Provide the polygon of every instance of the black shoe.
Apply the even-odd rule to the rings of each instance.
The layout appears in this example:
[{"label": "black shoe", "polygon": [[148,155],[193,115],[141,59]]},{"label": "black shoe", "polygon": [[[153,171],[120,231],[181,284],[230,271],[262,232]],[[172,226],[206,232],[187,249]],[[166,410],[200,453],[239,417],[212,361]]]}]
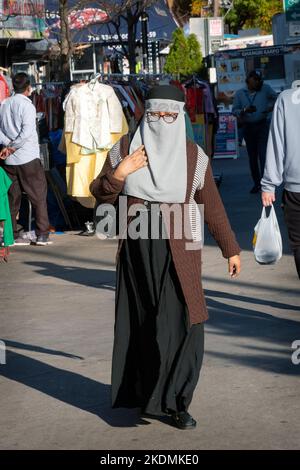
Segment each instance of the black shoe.
[{"label": "black shoe", "polygon": [[259,185],[260,186],[255,185],[250,191],[251,194],[256,194],[260,192],[261,190],[261,186]]},{"label": "black shoe", "polygon": [[36,240],[35,244],[39,246],[43,246],[47,245],[52,244],[52,241],[49,240],[49,235],[39,235]]},{"label": "black shoe", "polygon": [[182,411],[184,412],[178,412],[171,415],[173,423],[180,429],[193,429],[196,427],[197,423],[193,418],[188,412]]}]

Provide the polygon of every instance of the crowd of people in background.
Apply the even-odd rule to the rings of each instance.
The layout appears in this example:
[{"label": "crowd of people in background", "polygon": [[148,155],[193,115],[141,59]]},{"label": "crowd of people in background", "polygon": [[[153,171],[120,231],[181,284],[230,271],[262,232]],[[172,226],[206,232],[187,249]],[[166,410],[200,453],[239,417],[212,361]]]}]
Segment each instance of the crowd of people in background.
[{"label": "crowd of people in background", "polygon": [[[253,195],[262,192],[262,202],[265,207],[274,204],[276,188],[284,182],[284,189],[282,203],[290,240],[295,259],[297,271],[300,277],[300,195],[299,134],[297,126],[300,115],[299,106],[293,98],[293,90],[287,90],[278,97],[276,92],[264,82],[260,71],[254,70],[248,74],[245,87],[235,93],[232,111],[237,118],[240,133],[246,144],[253,185],[250,191]],[[1,174],[1,193],[3,197],[8,190],[9,205],[12,227],[12,236],[8,245],[28,245],[32,241],[20,236],[18,218],[23,192],[25,192],[35,211],[35,245],[47,245],[51,243],[49,236],[49,220],[47,210],[47,183],[40,158],[40,151],[37,127],[37,116],[36,109],[30,98],[32,91],[29,77],[24,73],[17,73],[12,80],[13,92],[11,96],[3,100],[0,107],[0,159],[2,163],[0,169],[5,175]],[[2,259],[7,259],[8,233],[10,224],[9,217],[4,215],[4,202],[0,214],[2,222]],[[3,234],[6,231],[5,244]]]}]

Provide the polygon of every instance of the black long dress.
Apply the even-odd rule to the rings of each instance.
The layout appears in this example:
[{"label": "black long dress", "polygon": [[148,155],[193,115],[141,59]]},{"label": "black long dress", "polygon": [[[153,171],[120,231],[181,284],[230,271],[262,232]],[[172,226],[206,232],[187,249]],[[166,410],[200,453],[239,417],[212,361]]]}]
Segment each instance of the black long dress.
[{"label": "black long dress", "polygon": [[204,341],[204,324],[198,324],[190,326],[187,309],[172,258],[168,240],[162,238],[156,239],[134,239],[127,238],[123,243],[117,268],[116,311],[112,371],[112,407],[142,408],[142,412],[157,415],[187,410],[191,402],[194,390],[197,384],[203,359]]}]

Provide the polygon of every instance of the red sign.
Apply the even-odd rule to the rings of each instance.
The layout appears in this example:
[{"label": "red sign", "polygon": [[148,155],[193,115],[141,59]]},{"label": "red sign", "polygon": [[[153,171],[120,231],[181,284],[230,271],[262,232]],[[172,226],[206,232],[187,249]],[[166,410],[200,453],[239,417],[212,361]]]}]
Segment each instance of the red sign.
[{"label": "red sign", "polygon": [[44,0],[3,0],[3,16],[44,16],[45,7],[44,4]]},{"label": "red sign", "polygon": [[[87,8],[80,10],[74,10],[69,13],[68,19],[69,25],[71,30],[80,30],[85,28],[89,26],[96,25],[105,22],[109,20],[108,14],[104,11],[100,9],[96,8]],[[51,24],[47,31],[50,33],[50,30],[60,29],[60,18],[56,22]]]},{"label": "red sign", "polygon": [[223,35],[223,20],[221,19],[209,19],[209,35],[211,36],[218,37]]}]

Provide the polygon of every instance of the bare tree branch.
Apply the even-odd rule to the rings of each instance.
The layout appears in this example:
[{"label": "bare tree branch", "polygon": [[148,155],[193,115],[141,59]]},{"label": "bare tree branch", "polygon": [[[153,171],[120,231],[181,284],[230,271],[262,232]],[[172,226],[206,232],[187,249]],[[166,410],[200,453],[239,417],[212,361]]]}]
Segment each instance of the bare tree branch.
[{"label": "bare tree branch", "polygon": [[[58,0],[58,9],[60,18],[60,29],[58,31],[57,22],[52,26],[50,20],[46,21],[50,34],[55,35],[58,39],[62,61],[62,68],[67,70],[70,58],[74,52],[75,48],[74,40],[79,30],[72,30],[70,26],[70,16],[71,14],[78,18],[82,10],[89,8],[94,12],[89,25],[85,26],[86,29],[92,27],[106,25],[110,34],[112,34],[111,28],[114,28],[116,34],[122,49],[122,53],[129,61],[131,73],[135,71],[135,56],[137,25],[140,17],[143,12],[157,1],[153,0],[119,0],[115,1],[103,0],[79,0],[70,8],[67,0]],[[107,18],[100,20],[97,11],[99,9],[106,13]],[[122,36],[121,29],[125,24],[127,28],[127,41]],[[75,15],[78,11],[78,17]],[[31,1],[34,7],[34,2]]]}]

